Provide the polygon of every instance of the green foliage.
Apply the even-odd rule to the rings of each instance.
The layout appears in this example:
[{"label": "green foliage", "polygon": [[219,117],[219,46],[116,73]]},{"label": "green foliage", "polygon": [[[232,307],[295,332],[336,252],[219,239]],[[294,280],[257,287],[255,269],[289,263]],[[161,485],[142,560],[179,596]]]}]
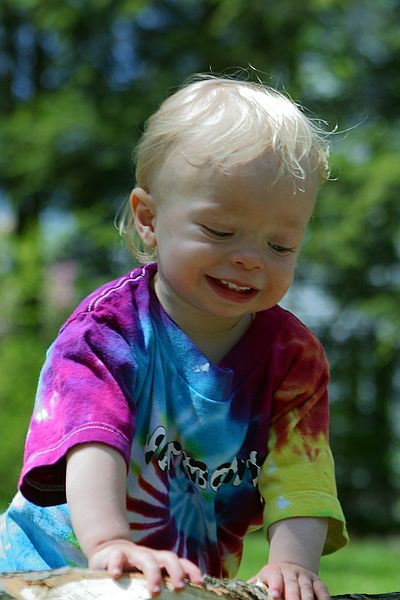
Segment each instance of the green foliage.
[{"label": "green foliage", "polygon": [[7,343],[0,345],[1,384],[0,404],[1,420],[1,449],[0,472],[0,509],[5,508],[15,492],[19,473],[22,463],[23,446],[30,413],[35,392],[35,382],[31,376],[27,378],[26,374],[37,373],[44,358],[44,348],[41,349],[35,336],[17,335],[7,338]]},{"label": "green foliage", "polygon": [[373,528],[375,532],[389,533],[398,528],[397,503],[400,481],[391,465],[399,450],[396,422],[398,386],[400,316],[398,311],[399,297],[399,228],[400,210],[398,200],[400,185],[400,175],[397,167],[397,154],[391,146],[395,140],[389,138],[386,149],[376,149],[375,125],[367,138],[366,132],[354,130],[350,135],[366,147],[370,146],[371,154],[356,162],[344,154],[335,165],[336,181],[328,183],[317,209],[311,239],[305,251],[309,281],[313,280],[328,293],[335,303],[332,318],[319,326],[319,333],[324,342],[331,362],[333,383],[331,390],[333,432],[333,445],[338,467],[337,471],[339,488],[351,527],[361,532]]}]

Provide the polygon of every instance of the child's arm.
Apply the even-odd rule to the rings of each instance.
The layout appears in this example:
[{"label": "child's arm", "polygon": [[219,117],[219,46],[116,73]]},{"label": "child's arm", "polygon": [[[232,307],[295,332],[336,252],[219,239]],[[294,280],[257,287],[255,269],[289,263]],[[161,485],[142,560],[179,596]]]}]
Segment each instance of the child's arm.
[{"label": "child's arm", "polygon": [[161,580],[161,572],[163,568],[169,576],[174,587],[178,589],[184,587],[184,578],[188,577],[193,583],[202,583],[201,573],[197,566],[186,559],[181,559],[174,553],[167,551],[159,551],[132,543],[130,530],[126,515],[126,465],[120,453],[107,445],[91,443],[74,447],[67,455],[66,494],[74,530],[82,550],[88,559],[89,569],[107,569],[112,576],[117,577],[124,571],[131,570],[142,571],[147,580],[149,590],[152,595],[160,590]]},{"label": "child's arm", "polygon": [[329,600],[329,593],[325,586],[318,576],[319,564],[327,533],[328,525],[328,520],[323,518],[291,518],[274,523],[269,529],[269,538],[270,546],[268,562],[251,581],[260,579],[267,585],[272,596],[278,598],[285,598],[285,600],[315,600]]}]

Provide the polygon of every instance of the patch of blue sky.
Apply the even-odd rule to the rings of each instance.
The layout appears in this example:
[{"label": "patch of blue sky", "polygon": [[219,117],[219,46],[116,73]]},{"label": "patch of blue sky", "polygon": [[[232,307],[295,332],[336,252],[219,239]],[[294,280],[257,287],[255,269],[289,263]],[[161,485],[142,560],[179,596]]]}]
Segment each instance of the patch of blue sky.
[{"label": "patch of blue sky", "polygon": [[34,93],[33,72],[33,50],[35,42],[35,29],[29,24],[23,24],[16,30],[15,39],[17,49],[16,56],[16,62],[12,72],[14,76],[11,87],[13,93],[18,99],[23,100],[29,99]]},{"label": "patch of blue sky", "polygon": [[113,65],[110,75],[110,81],[114,88],[124,88],[141,76],[144,70],[144,63],[139,59],[136,47],[136,38],[135,25],[131,20],[125,19],[118,19],[112,24],[113,44],[112,51]]},{"label": "patch of blue sky", "polygon": [[335,301],[324,290],[320,285],[309,282],[296,282],[289,290],[280,304],[280,305],[296,314],[305,323],[312,328],[317,328],[321,325],[327,322],[331,322],[337,315],[337,306]]},{"label": "patch of blue sky", "polygon": [[65,240],[72,236],[76,230],[77,224],[76,218],[73,213],[66,209],[50,206],[49,206],[40,214],[40,223],[44,246],[46,254],[50,256],[55,254]]},{"label": "patch of blue sky", "polygon": [[0,234],[10,232],[13,230],[15,223],[15,214],[13,208],[5,191],[0,188]]}]

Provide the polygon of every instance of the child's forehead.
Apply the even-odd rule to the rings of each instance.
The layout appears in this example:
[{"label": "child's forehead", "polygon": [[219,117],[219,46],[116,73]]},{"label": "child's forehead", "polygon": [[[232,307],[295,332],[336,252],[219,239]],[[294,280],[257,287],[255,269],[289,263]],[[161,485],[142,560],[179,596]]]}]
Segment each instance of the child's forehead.
[{"label": "child's forehead", "polygon": [[237,164],[232,167],[210,163],[200,166],[195,164],[195,157],[187,157],[181,153],[173,154],[159,169],[155,178],[153,190],[149,190],[156,199],[186,195],[194,197],[210,197],[217,198],[230,192],[234,192],[239,187],[244,193],[259,196],[275,187],[286,188],[288,197],[295,195],[304,188],[311,186],[317,188],[317,178],[315,173],[305,168],[306,175],[303,181],[297,182],[292,175],[281,171],[279,163],[273,153],[269,152],[244,164]]},{"label": "child's forehead", "polygon": [[200,168],[181,160],[177,169],[167,168],[159,178],[157,187],[152,194],[157,204],[175,202],[183,202],[188,209],[191,204],[196,211],[205,211],[218,217],[225,212],[245,213],[252,206],[263,205],[267,199],[274,198],[279,204],[282,200],[297,203],[299,197],[304,195],[315,199],[318,187],[316,175],[310,176],[302,182],[305,192],[301,191],[294,182],[292,177],[286,176],[277,177],[277,170],[275,158],[261,157],[251,163],[239,166],[229,174],[214,168]]}]

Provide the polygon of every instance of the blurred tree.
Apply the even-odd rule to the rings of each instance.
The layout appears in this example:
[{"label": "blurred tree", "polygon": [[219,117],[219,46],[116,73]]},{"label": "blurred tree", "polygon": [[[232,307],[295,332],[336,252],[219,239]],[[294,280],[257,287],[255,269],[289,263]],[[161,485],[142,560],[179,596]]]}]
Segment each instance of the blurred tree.
[{"label": "blurred tree", "polygon": [[398,392],[399,294],[398,173],[400,68],[400,0],[282,0],[278,3],[243,0],[69,0],[59,3],[44,3],[40,0],[3,0],[0,6],[0,236],[2,290],[0,296],[0,395],[2,447],[0,457],[1,501],[4,505],[13,492],[21,461],[22,439],[31,410],[38,369],[49,341],[75,303],[98,284],[128,269],[131,263],[111,227],[114,214],[134,183],[131,153],[146,117],[189,73],[210,70],[261,79],[291,94],[340,132],[333,135],[333,179],[322,190],[311,237],[300,265],[298,283],[289,300],[321,335],[332,364],[333,444],[337,458],[339,487],[352,528],[361,531],[389,531],[400,530],[400,512],[396,506],[399,489],[399,436],[395,397]]},{"label": "blurred tree", "polygon": [[339,489],[353,530],[389,533],[399,529],[398,499],[400,483],[397,459],[399,452],[399,429],[397,423],[400,329],[399,299],[400,295],[399,242],[400,209],[398,201],[400,177],[396,164],[398,160],[397,153],[388,149],[358,164],[341,162],[339,180],[326,186],[323,200],[317,208],[313,235],[306,250],[307,271],[303,277],[321,287],[332,301],[330,318],[319,323],[318,329],[328,351],[332,368],[331,398],[333,409],[333,442],[337,463]]}]

